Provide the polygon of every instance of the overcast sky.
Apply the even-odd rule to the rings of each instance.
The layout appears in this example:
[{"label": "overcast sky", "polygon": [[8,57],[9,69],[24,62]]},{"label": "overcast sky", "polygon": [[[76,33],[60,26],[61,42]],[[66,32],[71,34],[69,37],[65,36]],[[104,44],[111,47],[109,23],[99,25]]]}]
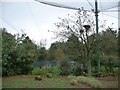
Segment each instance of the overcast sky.
[{"label": "overcast sky", "polygon": [[[42,4],[37,2],[33,0],[5,0],[0,3],[0,7],[2,7],[2,9],[0,10],[2,14],[2,16],[0,16],[0,27],[4,27],[7,28],[8,32],[13,33],[11,34],[21,33],[21,29],[22,30],[33,40],[37,43],[42,39],[46,39],[47,41],[47,48],[49,48],[51,43],[55,41],[51,38],[55,36],[51,33],[47,31],[50,30],[54,30],[56,29],[54,23],[58,22],[59,21],[58,17],[67,17],[68,13],[71,15],[73,15],[76,11],[74,10],[59,8]],[[83,7],[88,10],[91,10],[91,7],[87,1],[87,0],[82,0],[82,3],[81,0],[60,0],[58,3],[58,0],[46,0],[49,1],[55,2],[57,3],[66,5],[74,7],[79,8]],[[111,27],[118,28],[118,13],[116,12],[105,13],[101,13],[103,12],[99,13],[99,18],[101,21],[106,20],[107,20],[107,25],[111,26],[111,23],[113,23],[115,24]],[[105,0],[105,2],[99,3],[99,10],[107,9],[108,8],[115,7],[117,4],[117,0],[114,2],[116,0]],[[92,2],[89,0],[93,6],[94,6],[94,2]],[[93,1],[95,0],[92,0]],[[107,2],[108,1],[110,2]]]}]

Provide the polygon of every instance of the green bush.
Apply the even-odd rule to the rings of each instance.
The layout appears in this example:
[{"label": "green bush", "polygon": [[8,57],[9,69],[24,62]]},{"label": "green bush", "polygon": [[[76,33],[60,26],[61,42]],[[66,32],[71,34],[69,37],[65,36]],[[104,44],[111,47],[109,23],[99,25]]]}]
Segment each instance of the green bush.
[{"label": "green bush", "polygon": [[35,68],[32,70],[32,74],[35,75],[45,75],[46,77],[47,73],[51,73],[53,73],[51,74],[56,76],[60,75],[61,70],[60,69],[56,67],[51,67],[53,68],[48,69],[50,70],[46,69]]},{"label": "green bush", "polygon": [[50,73],[51,73],[56,76],[60,75],[61,70],[59,69],[61,68],[53,67],[50,69]]},{"label": "green bush", "polygon": [[35,75],[40,75],[41,74],[40,69],[41,68],[35,68],[32,70],[32,74]]},{"label": "green bush", "polygon": [[53,74],[52,76],[52,73],[47,73],[47,77],[50,78],[52,78]]},{"label": "green bush", "polygon": [[35,76],[35,80],[37,80],[41,81],[43,79],[39,76]]},{"label": "green bush", "polygon": [[98,72],[97,71],[96,67],[92,67],[92,72],[94,73]]},{"label": "green bush", "polygon": [[106,72],[106,70],[105,66],[101,66],[100,69],[101,72]]},{"label": "green bush", "polygon": [[110,68],[108,67],[106,67],[106,71],[109,72],[110,70]]},{"label": "green bush", "polygon": [[114,68],[113,69],[113,74],[116,75],[118,74],[118,69],[120,68],[116,67]]},{"label": "green bush", "polygon": [[73,71],[73,75],[78,76],[79,76],[83,74],[82,68],[81,70],[80,66],[75,66],[75,67]]},{"label": "green bush", "polygon": [[43,69],[38,68],[34,68],[32,71],[32,74],[35,75],[47,75],[48,71]]}]

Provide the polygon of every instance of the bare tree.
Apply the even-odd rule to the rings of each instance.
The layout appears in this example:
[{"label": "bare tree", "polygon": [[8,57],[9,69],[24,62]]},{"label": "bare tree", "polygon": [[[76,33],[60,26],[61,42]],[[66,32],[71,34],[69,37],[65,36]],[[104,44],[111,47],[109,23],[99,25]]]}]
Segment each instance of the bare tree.
[{"label": "bare tree", "polygon": [[55,24],[57,28],[57,30],[53,31],[56,37],[60,38],[60,40],[67,40],[70,36],[74,34],[76,36],[79,38],[79,43],[80,41],[83,45],[83,47],[80,47],[83,49],[79,49],[77,50],[81,50],[80,53],[86,63],[88,74],[88,76],[91,76],[91,57],[92,57],[95,45],[96,38],[95,37],[95,25],[93,13],[86,11],[83,9],[83,10],[76,13],[75,14],[74,16],[70,16],[68,13],[68,18],[59,18],[60,20],[60,22],[55,23]]}]

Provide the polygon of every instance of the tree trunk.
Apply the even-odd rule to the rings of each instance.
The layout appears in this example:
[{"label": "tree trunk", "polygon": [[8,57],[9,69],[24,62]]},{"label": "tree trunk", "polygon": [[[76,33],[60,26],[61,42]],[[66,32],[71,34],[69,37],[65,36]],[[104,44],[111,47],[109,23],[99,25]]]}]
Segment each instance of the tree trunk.
[{"label": "tree trunk", "polygon": [[91,69],[91,61],[88,59],[87,65],[88,77],[91,77],[92,76]]}]

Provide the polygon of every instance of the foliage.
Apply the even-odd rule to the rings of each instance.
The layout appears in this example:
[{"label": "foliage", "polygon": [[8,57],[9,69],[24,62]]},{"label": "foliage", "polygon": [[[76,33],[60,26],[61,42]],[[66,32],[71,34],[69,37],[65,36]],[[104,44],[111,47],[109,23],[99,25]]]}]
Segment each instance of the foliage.
[{"label": "foliage", "polygon": [[[81,57],[80,53],[82,52],[79,50],[82,44],[79,42],[79,38],[73,34],[72,34],[68,39],[66,43],[67,48],[66,46],[67,50],[66,50],[69,57],[70,58],[74,60],[75,61],[79,61],[80,56]],[[72,51],[72,52],[71,53],[71,51]]]},{"label": "foliage", "polygon": [[100,69],[101,72],[105,72],[106,70],[105,66],[101,66]]},{"label": "foliage", "polygon": [[[85,11],[84,8],[80,11],[79,11],[72,16],[68,15],[68,17],[66,18],[59,18],[60,21],[55,23],[56,27],[57,27],[56,31],[53,31],[56,36],[57,39],[58,37],[60,41],[64,42],[65,46],[61,49],[65,50],[65,55],[67,55],[67,60],[69,60],[69,58],[75,60],[79,62],[84,62],[85,66],[86,64],[88,76],[91,76],[91,66],[94,65],[96,66],[97,61],[96,60],[96,45],[97,39],[95,31],[95,22],[92,13],[90,12]],[[113,65],[115,66],[119,64],[115,63],[117,62],[117,43],[118,35],[116,30],[112,30],[114,29],[109,27],[106,29],[104,28],[105,26],[104,22],[102,25],[100,25],[99,29],[105,29],[105,30],[99,33],[98,36],[98,42],[100,47],[97,48],[99,48],[99,52],[101,60],[100,64],[104,66],[108,66],[112,69],[111,64],[114,63]],[[112,45],[110,44],[113,43]]]},{"label": "foliage", "polygon": [[[69,60],[77,61],[79,64],[82,63],[86,66],[84,68],[87,68],[87,73],[89,68],[89,75],[92,69],[92,73],[96,73],[97,72],[97,68],[96,66],[97,64],[95,51],[96,35],[94,34],[89,35],[88,40],[91,43],[90,46],[88,45],[91,50],[89,50],[90,57],[86,56],[87,55],[85,47],[85,45],[76,34],[72,33],[71,34],[65,42],[56,42],[52,44],[49,50],[50,54],[52,50],[52,52],[51,56],[55,57],[52,59],[56,59],[60,65],[60,66],[62,70],[61,75],[67,75],[72,74],[71,69],[72,65],[71,67],[67,62],[71,61]],[[100,58],[101,72],[105,73],[110,72],[112,72],[113,68],[118,66],[118,63],[117,58],[118,60],[117,51],[117,39],[118,39],[117,35],[118,35],[115,30],[109,28],[105,30],[107,31],[103,31],[99,33],[99,42],[100,46],[99,49]],[[78,68],[75,66],[76,68],[74,70],[74,75],[81,75],[79,67]],[[61,21],[61,23],[65,23],[63,22]],[[85,69],[84,70],[83,72],[85,72]],[[66,21],[68,20],[66,19],[65,19]],[[59,19],[62,20],[64,19]],[[59,35],[59,32],[58,33]],[[114,44],[111,44],[112,43]]]},{"label": "foliage", "polygon": [[43,79],[39,76],[35,76],[35,80],[37,80],[41,81]]},{"label": "foliage", "polygon": [[51,67],[50,70],[51,73],[56,76],[60,75],[61,69],[57,67]]},{"label": "foliage", "polygon": [[55,67],[50,67],[52,68],[46,69],[40,68],[42,69],[38,68],[35,68],[32,70],[32,74],[35,75],[45,75],[46,76],[50,74],[51,77],[51,73],[53,77],[53,75],[56,76],[60,75],[61,70],[59,68]]},{"label": "foliage", "polygon": [[2,34],[2,45],[3,43],[2,48],[2,69],[3,67],[2,74],[4,76],[9,76],[13,75],[28,74],[32,69],[32,65],[31,65],[33,62],[37,57],[37,46],[32,42],[28,36],[27,37],[25,33],[21,34],[23,35],[16,34],[18,35],[13,35],[7,32],[5,28],[1,28]]},{"label": "foliage", "polygon": [[92,67],[92,73],[97,73],[97,68],[96,67]]},{"label": "foliage", "polygon": [[65,61],[61,61],[60,65],[61,71],[60,75],[65,76],[67,76],[71,74],[71,71],[70,66],[66,60]]},{"label": "foliage", "polygon": [[52,76],[52,73],[47,73],[47,77],[50,78],[52,78],[53,74]]},{"label": "foliage", "polygon": [[73,71],[73,75],[78,76],[85,74],[84,73],[80,66],[81,65],[76,65]]},{"label": "foliage", "polygon": [[2,29],[1,27],[2,35],[2,68],[3,68],[2,72],[3,76],[15,75],[14,74],[14,73],[12,69],[13,66],[15,62],[14,62],[16,58],[17,54],[16,56],[15,48],[16,44],[15,39],[15,37],[9,33],[8,34],[5,28]]},{"label": "foliage", "polygon": [[41,75],[41,72],[40,68],[35,68],[31,71],[33,75]]},{"label": "foliage", "polygon": [[45,75],[46,76],[49,71],[45,69],[35,68],[32,70],[32,74],[35,75]]},{"label": "foliage", "polygon": [[[80,61],[84,61],[86,65],[88,73],[88,76],[91,76],[91,61],[92,61],[91,57],[93,56],[95,48],[94,48],[96,40],[95,33],[94,31],[95,27],[94,21],[92,15],[93,14],[84,10],[80,11],[79,11],[73,16],[69,16],[68,14],[68,18],[60,18],[60,21],[54,24],[57,26],[57,30],[53,32],[56,34],[56,37],[62,38],[63,41],[66,40],[68,48],[67,51],[68,49],[68,54],[70,57],[71,59],[71,57],[75,60],[79,62]],[[86,25],[90,25],[90,28],[86,28],[85,24]],[[58,30],[60,31],[57,31]]]},{"label": "foliage", "polygon": [[[93,17],[91,17],[91,13],[83,10],[78,12],[73,16],[68,16],[68,18],[58,18],[61,20],[55,24],[57,27],[59,31],[55,31],[56,36],[60,38],[60,40],[61,41],[52,43],[50,48],[46,51],[45,45],[45,41],[41,42],[40,41],[40,46],[35,44],[23,31],[22,34],[11,35],[13,34],[7,32],[6,28],[1,28],[2,34],[2,62],[3,71],[2,69],[3,76],[8,76],[15,75],[26,74],[30,73],[32,69],[33,69],[32,64],[35,60],[56,60],[58,64],[57,64],[60,69],[55,68],[51,68],[51,71],[53,75],[60,75],[58,74],[64,75],[68,75],[72,74],[77,75],[81,75],[80,67],[75,66],[75,68],[73,72],[72,65],[68,64],[69,61],[74,61],[80,64],[82,64],[81,63],[85,65],[85,69],[84,70],[87,68],[87,72],[90,77],[91,73],[91,69],[93,74],[97,72],[96,65],[97,62],[96,59],[95,49],[96,45],[96,35],[94,31],[95,24],[94,23]],[[118,61],[118,52],[117,54],[118,48],[117,49],[118,45],[117,39],[118,41],[118,35],[117,31],[112,28],[108,27],[107,29],[99,33],[98,37],[99,41],[99,50],[100,58],[101,72],[107,74],[105,73],[117,74],[117,69],[113,69],[119,66]],[[41,74],[45,74],[49,72],[50,71],[44,70],[46,71],[41,70],[40,72],[36,70],[33,70],[32,73],[39,75],[39,73]],[[85,28],[86,23],[92,27],[89,29]],[[85,72],[86,71],[83,71],[81,72]]]},{"label": "foliage", "polygon": [[100,44],[101,60],[101,64],[105,66],[110,68],[111,69],[113,68],[111,67],[118,66],[118,50],[117,52],[118,48],[117,49],[118,45],[118,36],[116,35],[118,35],[116,30],[113,29],[109,27],[108,28],[106,31],[102,31],[100,34],[100,38],[99,36],[100,40],[101,43]]},{"label": "foliage", "polygon": [[41,60],[46,60],[47,58],[46,59],[47,53],[47,52],[45,48],[46,47],[39,47],[38,52],[38,61]]},{"label": "foliage", "polygon": [[118,67],[114,67],[113,69],[113,73],[116,75],[118,75],[119,69]]}]

